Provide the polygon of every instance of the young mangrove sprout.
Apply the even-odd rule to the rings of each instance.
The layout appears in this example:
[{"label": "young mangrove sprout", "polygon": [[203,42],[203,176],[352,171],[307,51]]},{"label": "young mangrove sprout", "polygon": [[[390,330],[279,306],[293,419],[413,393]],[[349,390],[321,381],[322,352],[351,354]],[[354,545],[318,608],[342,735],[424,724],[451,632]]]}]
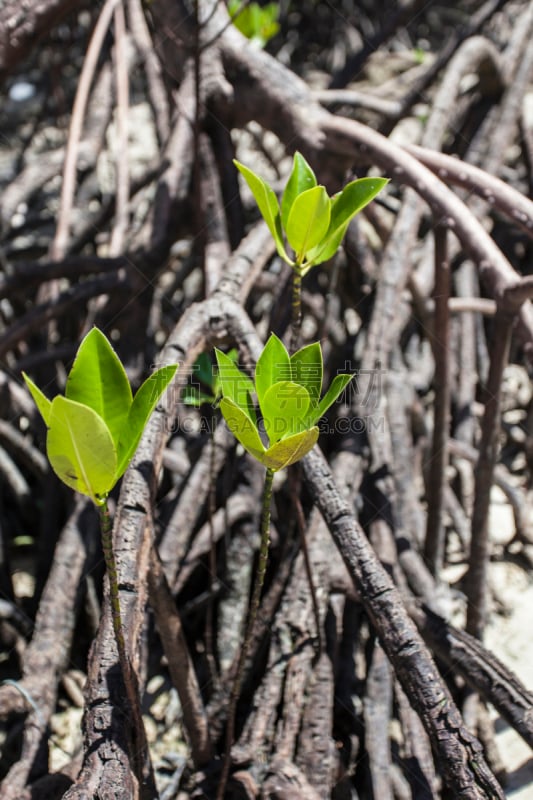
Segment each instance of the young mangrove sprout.
[{"label": "young mangrove sprout", "polygon": [[94,327],[82,341],[67,379],[65,393],[49,400],[27,375],[22,373],[27,386],[47,427],[46,450],[52,469],[67,486],[91,499],[99,511],[101,527],[102,545],[109,585],[109,593],[113,626],[119,661],[129,702],[134,716],[137,707],[135,678],[126,649],[120,605],[116,563],[112,543],[112,525],[107,501],[109,494],[128,466],[137,448],[146,423],[162,394],[176,373],[177,365],[165,366],[155,371],[142,385],[134,396],[123,366],[104,334]]},{"label": "young mangrove sprout", "polygon": [[[222,800],[229,773],[234,735],[236,710],[246,661],[259,606],[268,560],[271,498],[274,473],[295,463],[308,453],[317,441],[319,433],[317,423],[339,396],[353,377],[348,374],[337,374],[322,399],[323,363],[320,343],[307,344],[291,356],[277,336],[271,334],[257,362],[254,381],[240,370],[233,360],[220,351],[216,351],[222,397],[220,404],[221,411],[228,426],[245,450],[266,467],[260,528],[261,537],[258,569],[254,584],[245,634],[231,691],[229,703],[224,764],[216,800]],[[256,394],[261,416],[259,421],[254,404]]]},{"label": "young mangrove sprout", "polygon": [[[242,163],[234,161],[249,187],[274,240],[279,255],[293,270],[292,295],[291,352],[299,346],[301,322],[301,289],[302,279],[311,268],[328,260],[336,253],[354,216],[373,200],[388,182],[386,178],[374,177],[361,178],[350,182],[338,193],[329,198],[324,186],[318,185],[315,173],[302,155],[295,152],[292,170],[284,190],[280,204],[272,188],[260,177]],[[292,257],[287,253],[284,238],[292,251]]]}]

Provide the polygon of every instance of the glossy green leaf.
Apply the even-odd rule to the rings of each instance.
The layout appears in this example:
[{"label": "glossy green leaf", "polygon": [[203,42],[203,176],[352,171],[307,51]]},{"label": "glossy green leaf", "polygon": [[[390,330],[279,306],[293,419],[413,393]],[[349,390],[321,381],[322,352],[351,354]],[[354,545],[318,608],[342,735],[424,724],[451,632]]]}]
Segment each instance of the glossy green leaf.
[{"label": "glossy green leaf", "polygon": [[388,183],[388,179],[376,177],[368,177],[355,180],[347,184],[342,191],[332,198],[331,232],[337,227],[349,220],[371,202]]},{"label": "glossy green leaf", "polygon": [[256,365],[255,374],[255,386],[259,403],[262,406],[263,397],[270,386],[281,381],[290,381],[292,377],[290,357],[285,347],[279,338],[275,334],[271,334],[265,345]]},{"label": "glossy green leaf", "polygon": [[257,429],[251,419],[231,399],[224,397],[220,403],[221,412],[230,430],[246,450],[257,459],[261,461],[265,450]]},{"label": "glossy green leaf", "polygon": [[299,258],[321,242],[328,230],[330,222],[331,203],[324,186],[317,186],[303,192],[295,198],[289,213],[286,229],[287,240]]},{"label": "glossy green leaf", "polygon": [[123,366],[104,334],[98,328],[93,328],[85,337],[81,343],[67,380],[65,394],[67,398],[92,408],[105,423],[116,445],[118,445],[119,435],[128,416],[132,402],[131,388]]},{"label": "glossy green leaf", "polygon": [[162,367],[153,373],[150,377],[146,379],[137,392],[131,405],[128,416],[124,423],[119,437],[117,475],[117,480],[124,473],[137,448],[145,426],[158,401],[173,378],[177,370],[177,364]]},{"label": "glossy green leaf", "polygon": [[271,443],[289,437],[301,430],[308,413],[310,403],[308,391],[302,386],[291,381],[282,381],[272,385],[265,393],[260,404],[266,432]]},{"label": "glossy green leaf", "polygon": [[[222,393],[219,378],[218,369],[216,366],[213,372],[213,379],[212,390],[215,400],[219,399]],[[238,366],[238,350],[235,348],[233,348],[228,351],[226,355]],[[250,380],[250,394],[251,396],[254,392],[253,382]]]},{"label": "glossy green leaf", "polygon": [[26,373],[22,372],[23,378],[42,417],[46,425],[49,425],[50,412],[52,403],[43,393],[29,377]]},{"label": "glossy green leaf", "polygon": [[53,470],[63,482],[73,489],[92,498],[95,503],[99,503],[99,498],[108,494],[116,482],[117,453],[109,429],[95,411],[87,406],[61,396],[56,396],[51,405],[47,438],[47,453]]},{"label": "glossy green leaf", "polygon": [[314,251],[308,252],[308,259],[315,265],[327,260],[334,255],[341,243],[351,219],[373,200],[389,181],[383,178],[361,178],[346,185],[343,190],[332,198],[331,205],[331,217],[329,227],[323,241],[317,245]]},{"label": "glossy green leaf", "polygon": [[333,257],[336,253],[343,240],[349,225],[349,221],[344,225],[339,227],[331,236],[327,236],[322,243],[321,243],[307,253],[307,260],[308,262],[302,271],[302,276],[306,275],[312,267],[324,262]]},{"label": "glossy green leaf", "polygon": [[292,380],[304,386],[309,394],[310,400],[310,407],[314,407],[318,404],[322,387],[323,373],[323,363],[321,347],[319,342],[315,342],[301,348],[290,357],[292,376]]},{"label": "glossy green leaf", "polygon": [[311,450],[318,440],[319,432],[318,427],[312,427],[311,429],[303,431],[276,443],[269,448],[260,459],[265,466],[276,471],[289,466],[293,464],[302,458]]},{"label": "glossy green leaf", "polygon": [[252,395],[254,392],[254,385],[251,379],[238,368],[233,359],[221,351],[215,348],[215,352],[218,368],[218,379],[221,391],[224,397],[231,399],[243,412],[250,420],[255,427],[256,424],[256,418],[252,400]]},{"label": "glossy green leaf", "polygon": [[245,179],[255,199],[262,216],[266,223],[275,242],[278,254],[288,263],[293,264],[284,250],[279,204],[275,194],[271,188],[266,182],[247,167],[234,159],[234,163]]},{"label": "glossy green leaf", "polygon": [[317,182],[315,174],[303,156],[297,151],[294,155],[292,170],[284,191],[281,202],[281,213],[282,225],[286,229],[291,208],[297,196],[307,190],[316,186]]},{"label": "glossy green leaf", "polygon": [[338,374],[333,380],[326,393],[316,408],[312,412],[308,419],[308,424],[315,424],[326,412],[337,399],[346,387],[353,377],[353,375],[343,374]]}]

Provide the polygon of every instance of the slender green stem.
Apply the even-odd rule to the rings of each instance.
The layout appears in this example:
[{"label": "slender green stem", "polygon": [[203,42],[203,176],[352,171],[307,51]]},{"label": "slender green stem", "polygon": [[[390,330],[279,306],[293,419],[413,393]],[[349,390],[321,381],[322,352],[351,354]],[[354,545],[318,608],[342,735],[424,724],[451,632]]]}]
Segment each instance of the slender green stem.
[{"label": "slender green stem", "polygon": [[293,268],[292,291],[292,297],[291,336],[290,349],[292,353],[299,349],[300,345],[301,334],[302,314],[301,297],[302,275],[298,267]]},{"label": "slender green stem", "polygon": [[118,652],[119,662],[125,677],[126,673],[123,665],[127,662],[129,668],[125,644],[124,631],[121,614],[118,585],[118,579],[116,563],[112,543],[112,522],[106,498],[99,507],[103,553],[109,585],[109,593],[113,627]]},{"label": "slender green stem", "polygon": [[265,478],[260,529],[261,536],[259,562],[250,607],[244,640],[242,646],[236,671],[231,690],[226,731],[226,736],[224,762],[222,773],[217,792],[216,800],[223,800],[231,763],[231,748],[234,740],[236,711],[248,653],[260,602],[261,594],[267,567],[270,538],[270,511],[274,471],[267,468]]},{"label": "slender green stem", "polygon": [[[317,627],[317,639],[319,653],[322,646],[322,637],[316,592],[313,580],[305,533],[305,521],[298,495],[299,483],[299,465],[292,465],[289,473],[292,477],[291,490],[293,505],[296,512],[296,516],[305,567],[310,589],[315,619]],[[302,320],[301,297],[302,275],[298,263],[293,270],[292,293],[292,307],[291,330],[290,353],[292,354],[298,350],[301,344],[301,328]]]},{"label": "slender green stem", "polygon": [[155,791],[155,781],[149,757],[145,730],[141,713],[136,676],[127,654],[120,604],[118,575],[112,540],[112,522],[106,497],[98,507],[100,517],[102,545],[109,587],[109,597],[114,634],[117,647],[118,657],[132,721],[132,730],[133,738],[131,755],[135,772],[139,781],[142,797],[154,796],[151,791]]}]

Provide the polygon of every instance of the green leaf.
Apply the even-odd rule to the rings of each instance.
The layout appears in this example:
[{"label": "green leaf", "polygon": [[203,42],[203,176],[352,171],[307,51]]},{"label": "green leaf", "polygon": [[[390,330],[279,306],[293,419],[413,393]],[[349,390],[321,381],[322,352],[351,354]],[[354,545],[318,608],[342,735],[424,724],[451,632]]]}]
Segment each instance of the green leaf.
[{"label": "green leaf", "polygon": [[118,454],[117,479],[123,475],[137,448],[145,426],[150,416],[161,396],[175,375],[179,365],[174,364],[162,367],[145,380],[137,392],[134,398],[119,437]]},{"label": "green leaf", "polygon": [[276,34],[279,29],[279,25],[277,19],[279,12],[279,7],[278,3],[271,3],[262,8],[254,1],[240,11],[238,10],[245,5],[241,0],[230,0],[228,7],[228,11],[233,18],[233,22],[235,26],[243,35],[263,46]]},{"label": "green leaf", "polygon": [[26,373],[22,372],[22,375],[36,405],[46,425],[49,426],[49,421],[52,403],[43,393],[29,377]]},{"label": "green leaf", "polygon": [[234,159],[234,163],[245,179],[255,199],[261,213],[268,227],[275,242],[277,251],[281,258],[291,265],[292,263],[284,249],[279,205],[275,194],[271,188],[266,182],[247,167]]},{"label": "green leaf", "polygon": [[223,396],[232,400],[243,412],[250,420],[255,427],[256,419],[255,412],[252,401],[252,395],[254,391],[254,386],[252,380],[239,369],[232,358],[215,348],[215,352],[218,368],[218,380]]},{"label": "green leaf", "polygon": [[387,184],[389,180],[385,178],[373,177],[367,177],[352,181],[345,186],[342,191],[332,198],[334,205],[332,209],[332,228],[349,220],[371,202]]},{"label": "green leaf", "polygon": [[292,170],[284,191],[281,202],[281,213],[282,225],[286,230],[290,211],[296,197],[305,191],[316,186],[317,182],[315,174],[303,156],[298,151],[294,155]]},{"label": "green leaf", "polygon": [[319,243],[313,251],[307,253],[308,260],[314,265],[324,262],[334,255],[341,243],[351,219],[373,200],[389,181],[383,178],[361,178],[346,185],[343,190],[332,198],[331,205],[331,217],[329,227],[323,242]]},{"label": "green leaf", "polygon": [[272,445],[264,454],[261,459],[262,463],[267,467],[276,471],[284,468],[296,462],[302,458],[311,450],[318,440],[319,432],[318,427],[313,427],[309,430],[303,431]]},{"label": "green leaf", "polygon": [[266,44],[267,42],[277,34],[280,29],[280,25],[278,21],[279,11],[279,3],[276,2],[272,2],[263,7],[262,12],[260,39],[262,45]]},{"label": "green leaf", "polygon": [[289,243],[297,255],[297,260],[301,260],[306,253],[322,241],[328,230],[330,222],[331,203],[324,186],[316,186],[303,192],[296,197],[290,210],[286,227],[286,234]]},{"label": "green leaf", "polygon": [[97,505],[101,496],[107,495],[116,482],[117,453],[109,429],[97,413],[91,408],[61,396],[56,396],[51,405],[47,438],[47,453],[53,470],[64,483],[73,489],[92,498]]},{"label": "green leaf", "polygon": [[85,337],[79,347],[74,363],[68,376],[65,393],[67,398],[92,408],[105,423],[115,444],[118,445],[119,436],[132,404],[132,394],[130,385],[122,363],[105,336],[99,329],[93,328]]},{"label": "green leaf", "polygon": [[302,385],[308,391],[310,398],[310,408],[316,406],[319,402],[322,385],[323,375],[323,363],[321,347],[319,342],[315,342],[303,347],[291,356],[290,360],[291,362],[292,380]]},{"label": "green leaf", "polygon": [[266,392],[260,405],[267,434],[270,442],[275,442],[293,435],[301,430],[309,410],[309,394],[304,387],[291,381],[281,381],[271,386]]},{"label": "green leaf", "polygon": [[237,439],[248,452],[261,462],[265,449],[255,425],[252,421],[242,410],[238,405],[228,398],[224,397],[220,403],[221,412],[230,430]]},{"label": "green leaf", "polygon": [[302,276],[306,275],[312,267],[324,262],[328,260],[334,256],[342,242],[346,233],[349,224],[349,220],[345,225],[339,227],[333,234],[307,253],[307,258],[308,262],[302,272]]},{"label": "green leaf", "polygon": [[255,386],[259,403],[261,405],[266,391],[275,383],[282,381],[290,381],[292,377],[290,357],[285,347],[279,338],[275,334],[271,334],[265,345],[256,365],[255,374]]},{"label": "green leaf", "polygon": [[308,419],[307,424],[315,424],[326,412],[337,399],[353,377],[353,375],[343,374],[338,374],[333,380],[328,390],[318,405],[313,411]]},{"label": "green leaf", "polygon": [[[221,397],[222,391],[220,385],[219,377],[217,368],[215,368],[213,373],[214,377],[212,386],[212,390],[214,397],[214,401],[216,401]],[[238,363],[238,350],[235,348],[233,348],[228,351],[226,355],[237,365]],[[253,394],[254,390],[253,384],[250,380],[251,387],[250,394]]]}]

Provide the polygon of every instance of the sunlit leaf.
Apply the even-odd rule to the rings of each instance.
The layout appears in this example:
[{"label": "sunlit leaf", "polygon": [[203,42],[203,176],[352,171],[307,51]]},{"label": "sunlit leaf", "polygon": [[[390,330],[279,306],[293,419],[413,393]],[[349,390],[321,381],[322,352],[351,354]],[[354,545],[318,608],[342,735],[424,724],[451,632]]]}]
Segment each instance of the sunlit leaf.
[{"label": "sunlit leaf", "polygon": [[376,177],[368,177],[355,180],[349,183],[336,195],[332,199],[331,223],[329,233],[333,232],[338,226],[342,225],[360,211],[371,202],[388,183],[388,179]]},{"label": "sunlit leaf", "polygon": [[261,459],[262,463],[267,467],[276,471],[284,468],[296,462],[302,458],[311,450],[318,440],[319,432],[318,427],[313,427],[308,430],[303,431],[288,438],[278,442],[271,446],[263,455]]},{"label": "sunlit leaf", "polygon": [[345,236],[349,225],[349,221],[344,225],[337,228],[331,236],[326,237],[324,241],[309,251],[306,255],[308,262],[306,266],[302,271],[302,276],[306,275],[312,267],[330,259],[335,255]]},{"label": "sunlit leaf", "polygon": [[280,26],[277,20],[279,13],[279,4],[274,2],[262,7],[253,2],[248,5],[242,0],[231,0],[228,4],[228,11],[233,18],[233,22],[235,26],[243,35],[262,46],[264,46],[278,31]]},{"label": "sunlit leaf", "polygon": [[[214,378],[213,380],[212,389],[215,400],[218,400],[222,393],[219,380],[218,367],[214,371]],[[238,350],[235,348],[233,348],[228,351],[226,355],[230,359],[237,365],[238,363]],[[250,379],[250,397],[253,393],[254,389],[252,381]]]},{"label": "sunlit leaf", "polygon": [[328,230],[330,222],[330,209],[331,203],[324,186],[317,186],[307,190],[297,196],[292,204],[288,218],[286,229],[287,240],[297,255],[302,256],[321,242]]},{"label": "sunlit leaf", "polygon": [[326,393],[316,408],[314,408],[308,419],[308,424],[315,424],[326,412],[341,394],[353,377],[353,375],[345,374],[336,375]]},{"label": "sunlit leaf", "polygon": [[98,328],[93,328],[85,337],[81,343],[67,380],[65,394],[67,398],[92,408],[105,423],[116,445],[132,403],[132,394],[130,385],[123,366],[104,334]]},{"label": "sunlit leaf", "polygon": [[315,249],[307,253],[308,260],[315,265],[327,260],[334,255],[341,243],[351,219],[373,200],[389,181],[383,178],[361,178],[346,185],[343,190],[332,198],[331,205],[331,217],[329,227],[323,241],[317,244]]},{"label": "sunlit leaf", "polygon": [[257,459],[261,461],[265,450],[256,427],[250,418],[231,399],[224,397],[220,403],[221,412],[230,430],[246,450]]},{"label": "sunlit leaf", "polygon": [[279,441],[300,431],[309,409],[309,395],[304,387],[291,381],[283,381],[274,384],[267,390],[260,405],[266,432],[270,442]]},{"label": "sunlit leaf", "polygon": [[259,403],[261,405],[265,393],[272,384],[282,381],[288,381],[292,378],[290,357],[285,347],[279,338],[275,334],[271,334],[265,345],[256,365],[255,376],[255,386]]},{"label": "sunlit leaf", "polygon": [[173,378],[177,370],[177,364],[162,367],[147,378],[136,393],[127,418],[124,423],[119,437],[117,479],[124,473],[137,448],[145,426],[158,401]]},{"label": "sunlit leaf", "polygon": [[296,197],[305,191],[316,186],[317,182],[315,175],[313,171],[303,156],[298,151],[294,155],[292,170],[284,191],[281,202],[281,213],[282,225],[286,229],[290,211]]},{"label": "sunlit leaf", "polygon": [[322,387],[323,371],[323,363],[321,347],[319,342],[315,342],[301,348],[290,357],[292,376],[292,380],[304,386],[309,394],[310,398],[310,406],[312,407],[318,404]]},{"label": "sunlit leaf", "polygon": [[275,242],[278,254],[288,263],[292,263],[284,248],[279,205],[275,194],[271,188],[266,182],[247,167],[234,159],[234,163],[245,179],[255,199],[262,216],[266,223]]},{"label": "sunlit leaf", "polygon": [[24,371],[22,374],[25,382],[40,413],[46,425],[48,426],[51,408],[51,402],[28,376]]},{"label": "sunlit leaf", "polygon": [[47,435],[47,453],[53,470],[63,482],[73,489],[92,498],[95,503],[99,503],[99,497],[107,495],[116,481],[117,453],[109,429],[95,411],[87,406],[58,395],[52,402],[49,420],[49,429]]},{"label": "sunlit leaf", "polygon": [[215,352],[218,368],[218,379],[220,388],[224,397],[231,399],[243,412],[255,426],[256,422],[255,411],[253,407],[252,396],[254,389],[254,385],[251,379],[238,368],[233,359],[221,351],[215,348]]}]

